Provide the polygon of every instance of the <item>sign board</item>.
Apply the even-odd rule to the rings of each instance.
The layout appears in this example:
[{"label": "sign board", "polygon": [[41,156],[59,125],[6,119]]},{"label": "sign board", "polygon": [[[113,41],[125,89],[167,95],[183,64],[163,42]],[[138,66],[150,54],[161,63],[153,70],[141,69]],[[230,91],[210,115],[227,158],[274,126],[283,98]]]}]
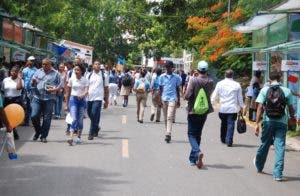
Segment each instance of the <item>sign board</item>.
[{"label": "sign board", "polygon": [[252,66],[252,70],[256,71],[260,70],[258,71],[265,70],[266,70],[267,65],[266,61],[253,61]]},{"label": "sign board", "polygon": [[63,40],[59,43],[65,47],[69,48],[75,51],[75,55],[80,57],[83,61],[89,65],[91,65],[93,61],[93,47],[77,43],[66,40]]},{"label": "sign board", "polygon": [[12,56],[13,60],[14,61],[25,61],[26,57],[26,54],[19,51],[15,51],[13,54],[13,58]]},{"label": "sign board", "polygon": [[282,60],[281,71],[298,71],[296,72],[300,71],[300,60]]}]

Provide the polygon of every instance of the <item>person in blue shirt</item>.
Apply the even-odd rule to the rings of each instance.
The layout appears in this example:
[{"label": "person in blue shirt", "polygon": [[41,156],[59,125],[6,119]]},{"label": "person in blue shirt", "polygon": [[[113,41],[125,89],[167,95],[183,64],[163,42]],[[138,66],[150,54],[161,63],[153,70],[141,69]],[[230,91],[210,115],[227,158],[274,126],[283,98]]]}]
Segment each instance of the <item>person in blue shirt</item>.
[{"label": "person in blue shirt", "polygon": [[156,75],[157,76],[153,77],[151,84],[152,96],[151,115],[150,120],[153,121],[154,119],[154,117],[156,117],[156,121],[154,122],[160,122],[161,110],[162,106],[161,95],[159,84],[160,77],[162,72],[162,69],[158,68],[156,71]]},{"label": "person in blue shirt", "polygon": [[37,70],[37,69],[34,65],[35,57],[33,56],[29,56],[26,63],[26,69],[25,67],[22,71],[22,78],[24,81],[24,86],[25,108],[25,117],[23,125],[26,126],[30,125],[29,124],[29,120],[31,116],[31,111],[32,111],[31,107],[32,91],[31,92],[32,87],[31,80],[34,74]]},{"label": "person in blue shirt", "polygon": [[150,90],[150,84],[148,80],[145,77],[147,73],[147,72],[142,70],[140,74],[140,78],[134,83],[133,91],[137,92],[136,93],[137,112],[137,120],[139,123],[143,123],[144,111],[146,104],[147,98],[147,94]]},{"label": "person in blue shirt", "polygon": [[[51,124],[53,106],[56,99],[56,94],[62,87],[62,83],[60,75],[57,71],[53,69],[50,59],[47,58],[42,60],[42,68],[36,71],[32,78],[32,82],[33,90],[32,88],[33,95],[32,102],[31,100],[32,112],[31,117],[33,125],[35,130],[35,134],[32,140],[37,140],[40,136],[41,142],[46,143]],[[41,121],[41,114],[43,114],[42,117],[42,124]]]},{"label": "person in blue shirt", "polygon": [[166,73],[162,74],[160,78],[159,83],[161,93],[161,97],[163,104],[163,110],[165,126],[166,131],[165,132],[165,140],[168,144],[171,140],[172,124],[174,120],[175,112],[175,106],[180,107],[180,91],[181,79],[178,75],[173,73],[173,69],[174,65],[172,61],[167,61],[165,65],[166,69]]}]

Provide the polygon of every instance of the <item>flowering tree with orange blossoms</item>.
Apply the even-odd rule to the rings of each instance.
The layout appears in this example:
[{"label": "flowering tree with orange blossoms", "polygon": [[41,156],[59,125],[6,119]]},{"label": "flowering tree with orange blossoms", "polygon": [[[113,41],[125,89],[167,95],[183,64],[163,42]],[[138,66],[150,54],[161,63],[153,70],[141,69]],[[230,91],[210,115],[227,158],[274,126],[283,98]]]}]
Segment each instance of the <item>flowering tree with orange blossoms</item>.
[{"label": "flowering tree with orange blossoms", "polygon": [[[241,59],[246,56],[242,57],[238,56],[234,57],[223,57],[222,54],[227,51],[235,47],[246,47],[249,43],[249,39],[243,34],[234,31],[230,28],[235,25],[245,20],[245,17],[243,9],[237,8],[229,14],[226,10],[227,5],[222,1],[220,2],[212,6],[204,11],[203,17],[195,16],[187,18],[188,29],[193,31],[195,35],[191,38],[190,42],[198,47],[199,54],[202,59],[206,60],[215,65],[217,69],[221,68],[221,71],[229,67],[237,69],[243,69],[246,65],[244,60]],[[248,59],[250,57],[246,57]]]}]

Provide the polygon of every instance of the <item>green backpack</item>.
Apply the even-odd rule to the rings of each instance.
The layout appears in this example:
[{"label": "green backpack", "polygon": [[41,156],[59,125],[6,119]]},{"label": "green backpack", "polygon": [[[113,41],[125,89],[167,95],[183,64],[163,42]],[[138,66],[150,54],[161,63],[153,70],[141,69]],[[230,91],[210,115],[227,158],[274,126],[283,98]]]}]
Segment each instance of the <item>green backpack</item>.
[{"label": "green backpack", "polygon": [[204,114],[208,111],[209,107],[207,97],[205,92],[203,88],[202,87],[199,91],[197,96],[193,107],[195,114],[199,114],[200,115]]}]

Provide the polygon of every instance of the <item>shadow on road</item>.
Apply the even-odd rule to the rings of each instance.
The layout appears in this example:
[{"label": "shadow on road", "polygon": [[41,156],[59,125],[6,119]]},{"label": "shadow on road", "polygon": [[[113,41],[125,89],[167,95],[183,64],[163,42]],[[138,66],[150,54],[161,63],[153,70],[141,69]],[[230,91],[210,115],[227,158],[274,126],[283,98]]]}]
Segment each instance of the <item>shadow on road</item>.
[{"label": "shadow on road", "polygon": [[22,159],[12,162],[3,164],[0,168],[1,177],[0,178],[0,189],[1,195],[10,196],[21,195],[26,196],[41,195],[45,196],[62,195],[72,195],[76,196],[87,195],[105,195],[105,192],[114,192],[113,185],[124,184],[129,184],[129,181],[120,180],[121,173],[113,173],[107,172],[97,169],[90,169],[82,167],[64,166],[57,166],[45,156],[27,155],[22,155]]},{"label": "shadow on road", "polygon": [[245,167],[238,165],[233,165],[217,164],[206,164],[205,163],[204,168],[209,169],[209,168],[222,169],[242,169]]},{"label": "shadow on road", "polygon": [[233,144],[233,147],[238,147],[251,148],[257,148],[260,146],[256,145],[242,144]]}]

